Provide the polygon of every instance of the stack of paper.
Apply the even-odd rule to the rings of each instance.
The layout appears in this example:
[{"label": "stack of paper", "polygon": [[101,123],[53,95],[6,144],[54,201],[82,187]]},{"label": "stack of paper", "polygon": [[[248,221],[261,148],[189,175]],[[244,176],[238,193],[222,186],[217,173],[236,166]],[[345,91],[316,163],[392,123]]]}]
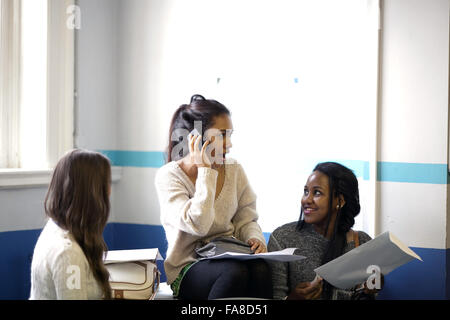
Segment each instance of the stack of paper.
[{"label": "stack of paper", "polygon": [[260,259],[264,259],[283,262],[289,262],[304,259],[304,256],[296,255],[294,253],[297,248],[287,248],[283,250],[264,253],[254,254],[249,254],[230,252],[226,252],[222,254],[215,256],[207,258],[202,259],[232,259],[243,260]]},{"label": "stack of paper", "polygon": [[390,232],[385,232],[374,239],[363,244],[341,256],[314,270],[320,276],[335,287],[342,289],[348,289],[353,287],[366,281],[371,274],[367,272],[369,266],[375,266],[379,267],[381,274],[386,275],[398,267],[414,259],[422,260],[418,255],[404,244]]},{"label": "stack of paper", "polygon": [[137,261],[162,260],[163,259],[159,252],[158,248],[152,248],[150,249],[144,249],[122,250],[114,250],[108,251],[106,257],[104,261],[105,264],[116,263],[130,262]]}]

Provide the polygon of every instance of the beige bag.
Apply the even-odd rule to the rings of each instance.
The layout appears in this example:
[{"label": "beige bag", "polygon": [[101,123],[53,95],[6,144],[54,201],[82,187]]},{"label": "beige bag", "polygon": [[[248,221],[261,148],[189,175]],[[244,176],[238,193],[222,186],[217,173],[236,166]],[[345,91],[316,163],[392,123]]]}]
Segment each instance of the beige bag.
[{"label": "beige bag", "polygon": [[145,300],[154,299],[160,283],[160,273],[155,262],[162,259],[157,248],[151,248],[149,249],[117,250],[108,251],[105,258],[104,263],[110,274],[110,283],[112,290],[112,297],[116,299],[128,299]]},{"label": "beige bag", "polygon": [[154,260],[149,261],[138,261],[107,264],[106,267],[110,274],[110,283],[112,290],[112,297],[115,299],[153,300],[160,285],[160,273]]}]

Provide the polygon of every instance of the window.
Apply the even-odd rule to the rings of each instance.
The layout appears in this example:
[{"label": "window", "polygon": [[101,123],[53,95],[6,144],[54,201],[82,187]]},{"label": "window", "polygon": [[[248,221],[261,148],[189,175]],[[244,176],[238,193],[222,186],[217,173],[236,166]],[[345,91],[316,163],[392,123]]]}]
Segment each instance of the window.
[{"label": "window", "polygon": [[47,0],[21,0],[21,70],[20,103],[19,107],[20,111],[19,149],[20,161],[19,165],[21,168],[34,169],[48,168],[46,152],[47,104]]},{"label": "window", "polygon": [[0,133],[0,174],[13,170],[47,170],[55,165],[60,156],[73,147],[73,116],[74,50],[74,29],[65,24],[70,14],[66,10],[73,5],[74,0],[0,0],[1,15],[0,22]]},{"label": "window", "polygon": [[20,2],[16,0],[7,1],[5,0],[0,0],[0,23],[0,103],[0,168],[5,167],[19,167],[19,143],[18,139],[19,121],[19,111],[17,107],[19,105],[20,71],[20,10]]}]

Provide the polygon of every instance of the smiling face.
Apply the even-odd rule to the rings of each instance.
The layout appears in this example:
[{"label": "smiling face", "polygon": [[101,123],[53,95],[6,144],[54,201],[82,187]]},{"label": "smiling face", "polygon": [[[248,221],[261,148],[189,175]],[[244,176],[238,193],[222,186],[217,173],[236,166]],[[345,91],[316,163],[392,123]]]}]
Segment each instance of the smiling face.
[{"label": "smiling face", "polygon": [[[340,198],[333,196],[333,200],[331,210],[330,209],[330,197],[329,180],[328,176],[318,171],[314,171],[309,177],[304,188],[304,192],[302,198],[301,203],[304,216],[304,221],[309,224],[313,224],[318,232],[323,232],[326,228],[328,214],[330,211],[330,226],[334,225],[337,212],[337,208]],[[333,228],[328,228],[329,233]],[[341,206],[343,202],[341,198]]]}]

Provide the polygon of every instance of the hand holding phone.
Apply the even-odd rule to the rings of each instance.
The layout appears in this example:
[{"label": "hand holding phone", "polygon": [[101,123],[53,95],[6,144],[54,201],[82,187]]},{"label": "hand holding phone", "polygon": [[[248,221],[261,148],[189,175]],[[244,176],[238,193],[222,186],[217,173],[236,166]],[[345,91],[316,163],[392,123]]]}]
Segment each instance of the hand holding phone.
[{"label": "hand holding phone", "polygon": [[[195,137],[197,136],[201,136],[200,132],[195,128],[190,132],[190,135]],[[200,141],[199,144],[200,147],[204,146],[203,145],[203,141]]]},{"label": "hand holding phone", "polygon": [[188,136],[189,142],[189,149],[191,160],[197,167],[207,167],[211,168],[211,162],[206,154],[206,148],[211,141],[206,141],[203,145],[202,140],[202,136],[198,132],[198,130],[194,128]]}]

